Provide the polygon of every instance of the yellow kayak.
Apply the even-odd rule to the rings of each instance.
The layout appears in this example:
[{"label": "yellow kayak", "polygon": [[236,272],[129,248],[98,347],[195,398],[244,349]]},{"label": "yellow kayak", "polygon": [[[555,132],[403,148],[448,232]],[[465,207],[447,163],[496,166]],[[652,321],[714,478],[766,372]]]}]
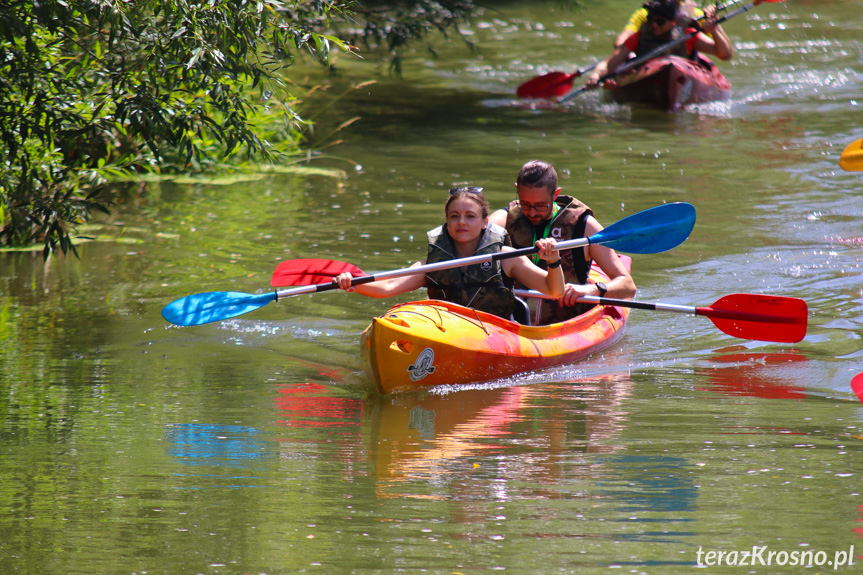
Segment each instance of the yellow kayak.
[{"label": "yellow kayak", "polygon": [[[382,393],[388,393],[423,389],[441,385],[456,385],[489,381],[559,365],[573,363],[613,344],[621,338],[630,309],[616,306],[596,306],[586,313],[564,322],[539,326],[526,326],[496,316],[443,301],[425,300],[395,305],[382,316],[374,318],[361,337],[361,352],[367,373]],[[608,280],[598,267],[594,266],[590,274],[590,282]],[[630,258],[623,256],[624,263],[629,266]]]}]

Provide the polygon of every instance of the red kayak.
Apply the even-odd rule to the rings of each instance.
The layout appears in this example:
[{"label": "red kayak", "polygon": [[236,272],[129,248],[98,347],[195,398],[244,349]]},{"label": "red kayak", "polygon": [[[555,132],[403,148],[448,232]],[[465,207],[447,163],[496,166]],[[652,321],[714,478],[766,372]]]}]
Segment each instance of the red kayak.
[{"label": "red kayak", "polygon": [[650,60],[630,73],[618,78],[613,88],[607,88],[605,94],[613,101],[619,103],[638,103],[669,111],[676,111],[690,104],[728,100],[731,86],[721,72],[707,60],[703,58],[703,63],[694,62],[677,56],[666,56]]}]

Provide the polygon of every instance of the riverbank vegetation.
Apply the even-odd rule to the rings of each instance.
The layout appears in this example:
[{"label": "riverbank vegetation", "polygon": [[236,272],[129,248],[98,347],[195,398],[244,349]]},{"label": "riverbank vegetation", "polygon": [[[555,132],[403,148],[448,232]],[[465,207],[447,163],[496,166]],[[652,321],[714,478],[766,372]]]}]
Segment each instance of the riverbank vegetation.
[{"label": "riverbank vegetation", "polygon": [[383,53],[396,73],[400,72],[402,47],[435,33],[453,33],[478,7],[470,0],[423,0],[354,2],[350,0],[241,1],[207,0],[42,0],[9,0],[0,9],[0,247],[42,243],[44,258],[57,250],[74,252],[74,230],[98,211],[107,212],[112,197],[107,182],[150,174],[205,172],[248,162],[281,162],[304,153],[303,140],[307,126],[297,105],[310,87],[291,83],[289,66],[298,58],[310,58],[326,67],[334,50],[357,56],[360,49]]}]

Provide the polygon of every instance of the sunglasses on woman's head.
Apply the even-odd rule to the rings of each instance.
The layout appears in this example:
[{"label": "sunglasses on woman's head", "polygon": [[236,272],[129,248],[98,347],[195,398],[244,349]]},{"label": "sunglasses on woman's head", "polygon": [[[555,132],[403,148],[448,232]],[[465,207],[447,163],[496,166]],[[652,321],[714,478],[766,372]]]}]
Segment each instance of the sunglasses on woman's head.
[{"label": "sunglasses on woman's head", "polygon": [[453,195],[460,192],[463,192],[475,194],[479,194],[483,192],[483,187],[470,186],[468,187],[454,187],[449,189],[449,195]]},{"label": "sunglasses on woman's head", "polygon": [[647,21],[658,26],[662,26],[666,24],[668,20],[664,18],[658,17],[648,16]]}]

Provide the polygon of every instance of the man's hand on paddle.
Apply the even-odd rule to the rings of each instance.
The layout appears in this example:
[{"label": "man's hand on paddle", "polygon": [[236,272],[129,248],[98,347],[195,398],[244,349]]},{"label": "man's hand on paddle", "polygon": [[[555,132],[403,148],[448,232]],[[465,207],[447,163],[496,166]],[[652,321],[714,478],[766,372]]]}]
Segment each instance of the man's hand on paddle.
[{"label": "man's hand on paddle", "polygon": [[597,289],[595,288],[593,284],[577,284],[567,283],[564,287],[564,296],[561,301],[564,306],[570,307],[576,305],[578,299],[582,296],[594,296],[598,295]]}]

